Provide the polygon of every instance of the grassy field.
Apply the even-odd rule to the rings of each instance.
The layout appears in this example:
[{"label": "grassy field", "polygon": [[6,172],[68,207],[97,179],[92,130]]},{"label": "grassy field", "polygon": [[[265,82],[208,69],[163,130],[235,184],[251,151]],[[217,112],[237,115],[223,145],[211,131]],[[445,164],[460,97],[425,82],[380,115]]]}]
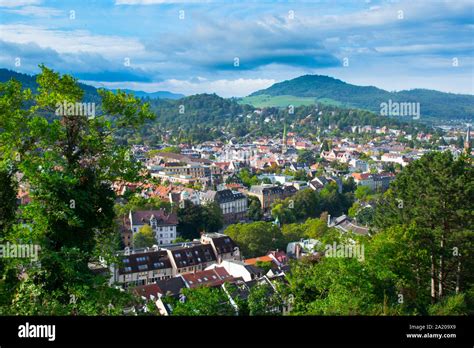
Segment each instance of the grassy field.
[{"label": "grassy field", "polygon": [[241,104],[247,104],[252,105],[259,108],[266,107],[287,107],[292,104],[295,107],[305,105],[310,105],[315,104],[315,98],[309,97],[297,97],[289,95],[276,96],[262,95],[252,96],[242,98],[239,102]]},{"label": "grassy field", "polygon": [[292,105],[295,107],[306,105],[312,105],[318,102],[324,104],[338,106],[342,106],[342,104],[334,100],[327,98],[317,100],[316,98],[312,97],[300,97],[288,95],[275,96],[263,95],[259,95],[255,96],[251,96],[242,98],[239,102],[241,104],[248,104],[258,108],[269,107],[275,107],[284,108]]}]

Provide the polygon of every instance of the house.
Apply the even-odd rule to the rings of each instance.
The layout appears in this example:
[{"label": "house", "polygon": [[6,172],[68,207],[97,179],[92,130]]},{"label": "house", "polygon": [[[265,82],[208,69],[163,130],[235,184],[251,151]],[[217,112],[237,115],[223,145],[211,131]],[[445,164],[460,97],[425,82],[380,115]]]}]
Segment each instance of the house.
[{"label": "house", "polygon": [[361,186],[366,186],[370,188],[373,192],[375,189],[375,183],[373,178],[371,174],[369,173],[352,173],[351,175],[354,179],[355,183]]},{"label": "house", "polygon": [[395,174],[391,173],[380,173],[378,174],[373,174],[372,177],[374,181],[374,190],[378,192],[382,192],[386,191],[389,187],[390,183],[395,179]]},{"label": "house", "polygon": [[210,265],[217,262],[217,257],[214,252],[212,246],[209,244],[202,244],[198,242],[193,242],[189,243],[184,243],[183,245],[169,246],[166,249],[173,268],[173,276],[180,274],[195,272],[203,270]]},{"label": "house", "polygon": [[351,171],[355,171],[366,172],[369,170],[369,166],[367,162],[359,159],[352,159],[349,161],[350,169]]},{"label": "house", "polygon": [[271,206],[276,200],[283,199],[283,190],[280,186],[269,184],[264,184],[262,185],[255,185],[251,186],[250,191],[249,189],[248,195],[257,197],[259,199],[263,211],[269,211],[271,208]]},{"label": "house", "polygon": [[343,186],[342,181],[340,178],[334,177],[322,176],[319,176],[315,177],[310,181],[309,186],[310,188],[316,191],[320,191],[325,187],[331,183],[336,183],[338,187],[338,193],[342,193]]},{"label": "house", "polygon": [[258,267],[254,265],[248,265],[244,263],[246,262],[235,260],[223,260],[219,265],[217,264],[210,265],[207,269],[211,269],[217,267],[222,267],[231,275],[235,278],[241,278],[245,281],[249,281],[256,278],[263,276],[265,272],[263,269]]},{"label": "house", "polygon": [[217,258],[217,263],[220,263],[224,260],[239,260],[241,258],[239,249],[235,242],[229,237],[226,235],[218,233],[209,233],[205,234],[202,234],[200,241],[203,244],[210,244]]},{"label": "house", "polygon": [[381,161],[384,162],[395,163],[405,166],[409,163],[403,155],[395,153],[386,153],[381,156]]},{"label": "house", "polygon": [[202,203],[214,203],[218,204],[223,215],[224,223],[228,224],[236,222],[245,219],[247,212],[247,197],[242,193],[237,191],[233,191],[229,189],[226,189],[218,191],[209,190],[205,192],[201,193],[201,199]]},{"label": "house", "polygon": [[[278,293],[276,285],[273,283],[276,281],[271,281],[267,276],[263,276],[258,278],[247,281],[238,281],[231,285],[230,287],[229,284],[223,284],[222,287],[224,291],[228,297],[231,304],[238,314],[244,308],[240,308],[238,304],[247,301],[249,297],[252,288],[256,286],[266,286],[267,292],[268,290],[267,296],[272,296]],[[276,306],[268,309],[268,314],[276,315],[282,313],[286,310],[283,300],[281,304]]]},{"label": "house", "polygon": [[195,288],[200,286],[217,287],[221,285],[226,282],[235,282],[235,278],[231,275],[222,267],[216,267],[214,268],[197,272],[184,274],[180,275],[187,288]]},{"label": "house", "polygon": [[155,248],[137,249],[131,251],[122,252],[119,256],[120,261],[119,264],[111,264],[110,269],[111,278],[109,284],[117,284],[125,288],[132,286],[137,286],[151,284],[158,280],[170,278],[173,276],[173,267],[170,261],[167,251],[156,247]]},{"label": "house", "polygon": [[349,151],[337,150],[332,149],[334,150],[326,151],[322,151],[321,153],[321,157],[330,162],[334,161],[338,161],[342,163],[347,163],[352,159],[356,157]]},{"label": "house", "polygon": [[129,221],[131,230],[135,235],[143,226],[147,225],[151,226],[158,245],[168,244],[173,243],[177,236],[177,232],[176,230],[178,223],[178,219],[176,213],[167,213],[164,209],[158,210],[141,210],[132,212],[131,210],[129,213]]},{"label": "house", "polygon": [[294,186],[290,185],[281,186],[269,184],[264,184],[262,185],[257,185],[251,186],[250,190],[248,191],[248,195],[257,197],[259,199],[263,211],[267,212],[271,209],[271,205],[277,200],[281,200],[291,196],[295,194],[298,190]]},{"label": "house", "polygon": [[162,300],[167,297],[171,297],[177,300],[181,298],[182,294],[182,289],[187,287],[184,281],[181,277],[175,277],[170,279],[160,280],[155,283],[155,284],[158,289],[158,298],[155,302],[160,314],[164,316],[168,316],[172,314],[172,309],[165,299],[165,301]]},{"label": "house", "polygon": [[367,235],[369,231],[370,230],[366,227],[358,225],[354,222],[347,216],[346,215],[342,215],[342,216],[332,220],[328,216],[328,227],[334,227],[345,233],[350,232],[357,234],[363,235]]}]

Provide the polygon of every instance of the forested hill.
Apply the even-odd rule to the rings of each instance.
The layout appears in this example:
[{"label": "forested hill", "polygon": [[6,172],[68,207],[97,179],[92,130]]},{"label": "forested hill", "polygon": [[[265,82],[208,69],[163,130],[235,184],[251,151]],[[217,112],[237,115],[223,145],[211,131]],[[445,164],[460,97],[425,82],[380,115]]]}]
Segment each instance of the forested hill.
[{"label": "forested hill", "polygon": [[[5,82],[13,78],[21,82],[24,88],[29,88],[33,90],[37,89],[36,76],[20,73],[6,69],[0,69],[0,82]],[[140,98],[161,99],[176,99],[183,98],[184,95],[170,92],[166,91],[159,91],[150,93],[142,91],[138,91],[126,89],[122,90],[133,95]],[[85,92],[84,100],[90,102],[99,102],[100,100],[99,96],[95,87],[85,84],[79,83],[80,86]]]},{"label": "forested hill", "polygon": [[277,83],[266,89],[257,91],[250,95],[250,97],[261,96],[284,96],[307,97],[314,98],[321,101],[330,102],[342,106],[364,109],[379,113],[380,111],[380,104],[392,100],[392,102],[416,102],[420,103],[421,115],[438,118],[453,119],[463,118],[470,119],[474,117],[474,95],[469,95],[446,93],[432,90],[422,89],[394,92],[390,92],[371,86],[360,86],[349,84],[343,81],[326,76],[318,75],[305,75],[294,79]]},{"label": "forested hill", "polygon": [[[215,94],[198,94],[176,99],[143,98],[150,104],[152,110],[156,115],[155,120],[149,121],[139,129],[122,129],[116,134],[120,142],[138,144],[155,144],[161,141],[168,141],[198,143],[209,140],[225,139],[229,137],[258,136],[274,136],[281,133],[285,124],[300,135],[311,135],[319,129],[330,127],[334,129],[347,129],[351,126],[362,126],[366,125],[379,126],[400,126],[404,123],[411,122],[411,118],[382,117],[366,110],[351,109],[324,103],[296,106],[290,114],[288,107],[266,107],[257,112],[253,106],[246,104],[235,98],[222,98]],[[0,83],[13,78],[19,80],[25,87],[35,89],[36,85],[35,77],[6,70],[0,68]],[[81,84],[85,92],[84,101],[97,103],[96,109],[100,114],[101,106],[101,99],[97,93],[97,89],[89,85]]]},{"label": "forested hill", "polygon": [[[36,76],[20,73],[6,69],[0,68],[0,82],[6,82],[12,79],[14,79],[18,81],[22,84],[23,88],[28,88],[32,90],[32,91],[36,90],[37,86],[36,80]],[[100,102],[100,98],[95,87],[85,84],[79,83],[79,85],[85,92],[84,96],[84,100],[90,102]]]}]

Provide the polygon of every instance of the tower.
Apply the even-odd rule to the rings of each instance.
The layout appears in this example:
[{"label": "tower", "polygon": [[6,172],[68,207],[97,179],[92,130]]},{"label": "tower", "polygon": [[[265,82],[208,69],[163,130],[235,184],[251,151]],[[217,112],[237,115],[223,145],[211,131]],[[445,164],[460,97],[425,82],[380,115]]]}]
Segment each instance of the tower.
[{"label": "tower", "polygon": [[283,133],[282,148],[282,154],[285,154],[287,151],[287,145],[286,128],[286,120],[285,118],[284,125]]},{"label": "tower", "polygon": [[471,142],[470,129],[470,125],[468,125],[465,139],[464,144],[464,149],[467,154],[470,154],[471,150]]}]

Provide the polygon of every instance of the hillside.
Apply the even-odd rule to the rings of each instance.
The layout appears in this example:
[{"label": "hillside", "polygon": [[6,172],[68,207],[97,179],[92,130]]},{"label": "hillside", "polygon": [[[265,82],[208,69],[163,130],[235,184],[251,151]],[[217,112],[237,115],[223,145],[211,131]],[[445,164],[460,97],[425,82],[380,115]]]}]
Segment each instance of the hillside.
[{"label": "hillside", "polygon": [[315,75],[305,75],[294,79],[277,83],[266,89],[252,93],[246,100],[252,104],[252,98],[266,96],[266,105],[279,106],[279,100],[272,101],[272,97],[284,96],[287,98],[291,96],[302,98],[313,98],[322,103],[332,103],[337,102],[341,106],[364,109],[379,113],[381,103],[390,101],[395,102],[420,102],[421,116],[450,119],[461,118],[472,119],[474,112],[474,96],[441,92],[432,90],[418,89],[396,92],[390,92],[371,86],[357,86],[327,76]]},{"label": "hillside", "polygon": [[[21,82],[24,88],[29,88],[33,90],[37,88],[36,80],[36,76],[20,73],[6,69],[0,69],[0,82],[5,82],[13,78]],[[170,92],[166,91],[159,91],[150,93],[142,91],[137,91],[128,89],[124,89],[125,92],[130,93],[140,98],[161,99],[179,99],[184,97],[184,95]],[[85,101],[98,101],[99,97],[96,88],[92,86],[85,84],[80,83],[81,88],[86,92],[84,97]]]}]

